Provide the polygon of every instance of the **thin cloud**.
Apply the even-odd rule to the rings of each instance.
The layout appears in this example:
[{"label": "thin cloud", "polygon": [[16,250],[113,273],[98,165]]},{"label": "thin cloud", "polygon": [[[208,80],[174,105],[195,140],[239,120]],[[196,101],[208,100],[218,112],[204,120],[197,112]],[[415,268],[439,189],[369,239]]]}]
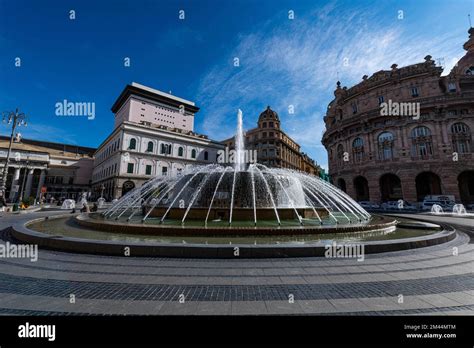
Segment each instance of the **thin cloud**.
[{"label": "thin cloud", "polygon": [[[233,135],[235,126],[229,119],[234,119],[238,106],[244,110],[244,127],[253,128],[259,113],[269,104],[279,113],[285,130],[302,145],[302,149],[323,164],[327,163],[326,152],[320,142],[324,127],[323,119],[327,105],[333,97],[335,83],[338,78],[347,86],[360,82],[363,75],[370,75],[382,69],[388,70],[393,63],[403,66],[423,61],[423,57],[430,54],[435,58],[445,56],[446,74],[454,64],[452,58],[462,55],[461,45],[454,39],[459,37],[459,33],[436,35],[429,39],[423,34],[407,32],[403,26],[395,21],[390,25],[374,22],[375,10],[363,8],[348,13],[343,7],[331,4],[306,16],[297,15],[296,19],[282,21],[281,13],[260,25],[252,33],[240,35],[239,40],[226,56],[205,74],[199,84],[197,97],[205,114],[201,130],[215,138],[222,139]],[[239,59],[240,67],[233,66],[235,56]],[[296,110],[294,115],[289,114],[288,109],[290,105]]]}]

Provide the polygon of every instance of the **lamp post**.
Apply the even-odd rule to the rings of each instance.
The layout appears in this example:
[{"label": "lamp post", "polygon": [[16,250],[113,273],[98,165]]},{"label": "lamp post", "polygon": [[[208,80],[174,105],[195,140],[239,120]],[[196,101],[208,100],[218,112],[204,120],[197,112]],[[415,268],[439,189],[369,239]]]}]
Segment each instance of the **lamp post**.
[{"label": "lamp post", "polygon": [[23,181],[22,183],[20,195],[18,196],[17,203],[19,203],[23,201],[23,197],[25,189],[26,180],[28,175],[29,167],[28,169],[29,161],[28,159],[26,162],[25,171],[23,177]]},{"label": "lamp post", "polygon": [[9,146],[2,175],[0,181],[0,196],[5,198],[6,182],[7,182],[8,168],[11,152],[14,136],[15,131],[18,126],[27,126],[27,115],[19,111],[18,107],[13,113],[13,111],[9,112],[2,112],[3,117],[2,122],[12,126],[11,134],[10,139]]}]

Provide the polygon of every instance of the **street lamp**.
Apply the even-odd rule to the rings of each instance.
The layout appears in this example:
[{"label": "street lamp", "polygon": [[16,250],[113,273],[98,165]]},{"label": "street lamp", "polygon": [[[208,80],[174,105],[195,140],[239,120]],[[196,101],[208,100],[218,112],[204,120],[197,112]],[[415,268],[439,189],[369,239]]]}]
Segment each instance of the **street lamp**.
[{"label": "street lamp", "polygon": [[25,189],[25,185],[28,174],[29,168],[28,169],[29,164],[29,160],[26,161],[25,171],[23,176],[23,180],[21,188],[21,190],[20,194],[17,199],[17,203],[20,203],[22,200],[23,202],[23,197]]},{"label": "street lamp", "polygon": [[20,126],[27,126],[27,115],[19,111],[18,107],[13,113],[13,111],[9,112],[2,112],[2,122],[12,126],[9,146],[2,175],[0,181],[0,197],[6,198],[5,197],[6,184],[7,180],[8,168],[11,152],[15,131],[16,128]]}]

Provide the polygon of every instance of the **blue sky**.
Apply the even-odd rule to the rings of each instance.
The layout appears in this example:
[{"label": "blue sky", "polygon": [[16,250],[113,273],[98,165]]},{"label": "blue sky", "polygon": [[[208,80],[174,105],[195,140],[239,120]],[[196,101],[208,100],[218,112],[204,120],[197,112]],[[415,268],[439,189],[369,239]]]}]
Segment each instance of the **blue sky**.
[{"label": "blue sky", "polygon": [[[195,101],[201,109],[195,118],[196,130],[219,141],[233,135],[237,108],[244,110],[244,128],[253,128],[259,114],[268,104],[279,113],[284,128],[322,167],[327,167],[327,154],[320,141],[324,128],[323,118],[338,77],[347,87],[359,82],[364,74],[370,75],[395,63],[400,66],[420,62],[429,53],[434,59],[443,58],[446,74],[464,53],[461,45],[467,40],[468,12],[474,17],[474,0],[394,1],[216,0],[52,1],[0,0],[0,111],[19,108],[29,115],[29,126],[21,130],[24,137],[97,147],[113,129],[113,116],[110,107],[126,84],[135,81]],[[65,99],[76,102],[95,102],[96,118],[90,121],[85,117],[60,117],[55,115],[55,104]],[[132,66],[124,68],[123,59],[130,56]],[[69,10],[75,10],[76,20],[69,20]],[[0,123],[0,134],[7,134],[8,128]],[[179,10],[185,10],[185,20],[178,19]],[[21,57],[21,67],[15,67],[15,57]],[[287,18],[290,10],[294,11],[294,20]],[[287,112],[290,105],[294,107],[294,115]],[[236,56],[241,66],[233,66]],[[403,10],[403,19],[398,18],[399,10]]]}]

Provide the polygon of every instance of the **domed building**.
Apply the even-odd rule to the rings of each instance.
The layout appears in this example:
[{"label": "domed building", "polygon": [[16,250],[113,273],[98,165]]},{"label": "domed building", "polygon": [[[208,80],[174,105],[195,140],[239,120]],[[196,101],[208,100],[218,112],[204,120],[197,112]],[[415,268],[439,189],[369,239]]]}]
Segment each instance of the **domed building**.
[{"label": "domed building", "polygon": [[399,68],[395,63],[390,70],[381,70],[369,77],[365,75],[360,83],[350,88],[342,87],[339,81],[334,93],[335,99],[329,103],[325,118],[326,130],[322,141],[328,152],[330,173],[333,183],[359,201],[385,202],[401,199],[411,202],[421,202],[426,195],[451,195],[465,204],[474,202],[474,146],[472,142],[474,129],[474,28],[469,28],[469,39],[463,46],[467,52],[447,76],[441,76],[443,68],[436,65],[431,56],[426,56],[423,62]]},{"label": "domed building", "polygon": [[[245,146],[246,150],[250,150],[257,151],[257,162],[272,167],[285,168],[303,171],[309,174],[315,175],[319,175],[320,169],[316,162],[305,153],[301,151],[301,146],[282,130],[280,119],[277,113],[268,106],[265,110],[260,113],[257,123],[257,127],[246,131],[245,134]],[[229,149],[233,149],[235,145],[235,141],[233,137],[222,141]]]}]

